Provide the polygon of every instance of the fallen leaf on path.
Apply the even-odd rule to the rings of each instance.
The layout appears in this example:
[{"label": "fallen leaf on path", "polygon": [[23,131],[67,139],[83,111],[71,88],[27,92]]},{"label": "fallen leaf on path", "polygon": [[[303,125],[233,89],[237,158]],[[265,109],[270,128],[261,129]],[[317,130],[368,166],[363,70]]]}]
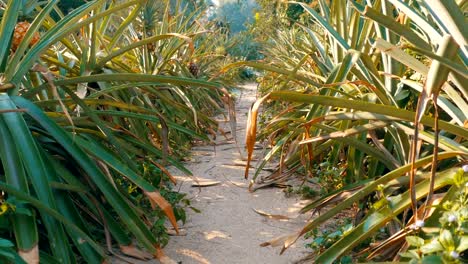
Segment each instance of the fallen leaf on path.
[{"label": "fallen leaf on path", "polygon": [[229,140],[227,141],[216,142],[215,146],[216,144],[216,146],[227,145],[233,144],[236,142],[232,140]]},{"label": "fallen leaf on path", "polygon": [[198,263],[201,264],[211,264],[211,262],[202,255],[199,253],[195,251],[187,249],[178,249],[177,252],[178,253],[182,254],[189,257],[193,259]]},{"label": "fallen leaf on path", "polygon": [[300,231],[296,233],[282,236],[261,244],[260,246],[264,247],[268,246],[277,247],[282,245],[282,248],[280,252],[280,255],[292,245],[299,239],[299,237],[303,235]]},{"label": "fallen leaf on path", "polygon": [[[234,166],[241,167],[245,167],[246,165],[246,163],[234,163],[228,164],[230,163],[225,163],[222,165],[229,166],[236,167]],[[254,166],[250,165],[250,168],[254,168]]]},{"label": "fallen leaf on path", "polygon": [[158,244],[156,247],[156,253],[155,255],[157,259],[158,259],[161,264],[177,264],[177,262],[168,257],[164,252]]},{"label": "fallen leaf on path", "polygon": [[229,183],[230,183],[237,187],[243,188],[247,187],[246,184],[247,183],[242,183],[231,181],[229,179]]},{"label": "fallen leaf on path", "polygon": [[214,231],[209,231],[203,232],[204,236],[206,240],[211,240],[217,238],[226,239],[230,239],[231,237],[232,236],[226,233],[220,232],[222,231],[212,230]]},{"label": "fallen leaf on path", "polygon": [[257,214],[267,217],[271,219],[280,220],[288,220],[293,218],[284,215],[270,214],[260,210],[252,208]]},{"label": "fallen leaf on path", "polygon": [[229,132],[231,131],[227,131],[227,132],[223,130],[223,129],[219,127],[218,129],[219,133],[221,133],[223,137],[224,137],[226,141],[230,141],[234,139],[233,138],[229,138],[227,134],[231,133]]},{"label": "fallen leaf on path", "polygon": [[284,251],[284,247],[287,245],[288,246],[292,245],[298,238],[300,233],[296,233],[292,234],[280,236],[269,241],[264,243],[260,244],[261,247],[265,247],[269,246],[274,247],[283,246],[283,248],[282,252]]},{"label": "fallen leaf on path", "polygon": [[[251,157],[250,161],[258,161],[258,158],[254,158],[256,157],[252,158]],[[242,161],[247,161],[247,159],[246,158],[242,158]]]},{"label": "fallen leaf on path", "polygon": [[197,154],[201,156],[213,156],[213,153],[209,152],[198,152]]},{"label": "fallen leaf on path", "polygon": [[213,140],[216,140],[217,135],[216,130],[215,132],[212,128],[208,127],[206,128],[208,132],[209,133],[210,133],[213,138]]},{"label": "fallen leaf on path", "polygon": [[187,234],[186,230],[184,229],[179,229],[179,233],[178,233],[173,229],[169,229],[165,232],[170,236],[186,236]]},{"label": "fallen leaf on path", "polygon": [[153,256],[149,253],[141,250],[132,245],[124,246],[126,245],[120,245],[120,250],[126,255],[142,260],[148,260],[153,258]]},{"label": "fallen leaf on path", "polygon": [[218,181],[215,181],[206,179],[196,178],[195,179],[191,186],[194,187],[208,187],[218,185],[222,182]]}]

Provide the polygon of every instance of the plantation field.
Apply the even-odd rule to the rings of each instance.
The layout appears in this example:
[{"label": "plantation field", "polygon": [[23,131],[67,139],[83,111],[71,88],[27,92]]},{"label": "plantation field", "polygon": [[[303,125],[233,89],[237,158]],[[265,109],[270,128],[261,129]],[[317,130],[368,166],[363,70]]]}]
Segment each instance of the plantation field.
[{"label": "plantation field", "polygon": [[302,0],[298,1],[262,0],[101,0],[79,1],[0,0],[0,263],[426,263],[468,263],[468,39],[467,20],[468,0]]}]

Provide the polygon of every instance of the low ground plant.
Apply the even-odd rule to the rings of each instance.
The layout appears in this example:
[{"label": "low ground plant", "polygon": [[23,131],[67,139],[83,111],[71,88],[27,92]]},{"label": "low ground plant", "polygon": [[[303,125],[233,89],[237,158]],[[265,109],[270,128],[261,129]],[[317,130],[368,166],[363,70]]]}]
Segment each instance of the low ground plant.
[{"label": "low ground plant", "polygon": [[[179,221],[185,221],[185,208],[190,207],[190,202],[172,186],[177,183],[166,167],[173,166],[190,176],[190,173],[179,161],[194,139],[209,142],[206,131],[216,131],[217,125],[209,116],[221,110],[225,101],[229,104],[227,79],[221,76],[209,81],[210,72],[229,59],[223,55],[214,61],[216,45],[226,45],[224,36],[214,28],[206,28],[196,21],[204,10],[198,9],[185,12],[181,1],[167,1],[154,10],[153,1],[112,1],[102,0],[88,1],[64,14],[57,5],[59,1],[9,0],[0,2],[1,15],[0,30],[0,174],[1,205],[0,226],[0,262],[5,263],[102,263],[111,255],[119,255],[117,248],[125,254],[144,259],[151,255],[162,256],[161,248],[168,242],[166,231],[168,224],[177,232]],[[182,14],[170,13],[174,4]],[[219,43],[207,43],[218,36]]]}]

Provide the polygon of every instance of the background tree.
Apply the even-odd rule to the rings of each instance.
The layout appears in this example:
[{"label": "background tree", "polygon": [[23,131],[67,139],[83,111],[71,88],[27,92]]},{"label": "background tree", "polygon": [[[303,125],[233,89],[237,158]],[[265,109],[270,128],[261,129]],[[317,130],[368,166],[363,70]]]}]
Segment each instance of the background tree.
[{"label": "background tree", "polygon": [[61,0],[57,5],[62,11],[63,12],[66,14],[72,10],[86,3],[84,0]]}]

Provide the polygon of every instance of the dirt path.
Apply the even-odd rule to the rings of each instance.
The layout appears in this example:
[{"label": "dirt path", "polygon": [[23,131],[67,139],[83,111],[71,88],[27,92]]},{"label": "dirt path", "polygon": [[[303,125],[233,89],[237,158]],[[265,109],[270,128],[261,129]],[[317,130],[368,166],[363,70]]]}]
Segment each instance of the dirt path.
[{"label": "dirt path", "polygon": [[[193,179],[185,177],[179,179],[181,186],[181,191],[187,193],[193,202],[193,206],[201,210],[200,214],[188,211],[188,220],[184,227],[186,235],[182,236],[173,236],[164,250],[171,259],[183,264],[198,263],[206,264],[229,263],[255,264],[259,263],[293,263],[303,257],[307,252],[300,241],[293,247],[280,256],[278,248],[263,248],[258,245],[279,235],[295,231],[304,225],[305,218],[301,217],[293,220],[283,221],[269,219],[256,213],[253,209],[259,210],[273,214],[296,216],[304,202],[296,198],[286,198],[283,192],[279,189],[273,189],[259,190],[254,193],[249,193],[247,189],[248,183],[243,177],[244,167],[235,165],[243,163],[238,150],[233,142],[227,142],[223,136],[218,136],[216,149],[211,146],[199,146],[194,148],[192,152],[192,160],[186,163],[187,168],[197,177],[213,181],[220,181],[219,185],[201,188],[191,187]],[[242,87],[241,94],[236,106],[237,116],[237,136],[243,153],[244,151],[243,142],[248,110],[255,99],[256,93],[256,84],[250,84]],[[221,126],[224,131],[229,131],[229,122],[222,122]]]}]

